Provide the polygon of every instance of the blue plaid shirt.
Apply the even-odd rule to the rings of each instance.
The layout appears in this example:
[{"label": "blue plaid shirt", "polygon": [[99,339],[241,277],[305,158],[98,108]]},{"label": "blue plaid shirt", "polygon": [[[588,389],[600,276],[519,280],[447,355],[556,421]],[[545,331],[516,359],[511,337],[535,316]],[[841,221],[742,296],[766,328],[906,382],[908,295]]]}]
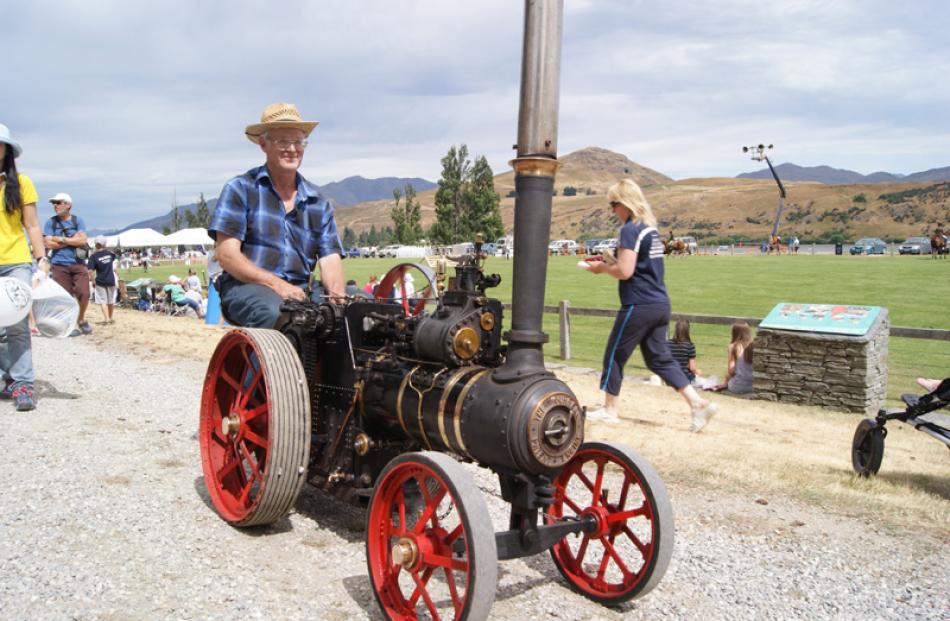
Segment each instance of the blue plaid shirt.
[{"label": "blue plaid shirt", "polygon": [[316,266],[317,259],[335,253],[345,256],[335,223],[333,208],[329,201],[320,195],[317,187],[297,173],[297,192],[294,209],[287,213],[270,180],[266,165],[251,170],[226,182],[217,202],[208,232],[215,240],[218,232],[241,240],[243,254],[256,265],[293,284],[305,284]]}]

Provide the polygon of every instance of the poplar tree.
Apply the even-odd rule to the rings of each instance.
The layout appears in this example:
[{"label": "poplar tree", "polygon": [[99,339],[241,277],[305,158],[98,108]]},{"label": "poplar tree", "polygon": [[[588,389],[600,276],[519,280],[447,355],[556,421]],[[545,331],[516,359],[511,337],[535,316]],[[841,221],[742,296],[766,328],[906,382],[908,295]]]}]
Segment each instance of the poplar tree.
[{"label": "poplar tree", "polygon": [[436,243],[445,244],[473,241],[476,233],[482,233],[488,241],[503,235],[499,204],[500,196],[494,191],[493,172],[484,155],[476,158],[474,166],[468,159],[469,153],[467,146],[463,144],[458,147],[452,146],[442,161],[443,169],[435,199],[436,221],[430,230],[430,235]]},{"label": "poplar tree", "polygon": [[393,190],[394,206],[391,210],[391,218],[393,222],[393,239],[395,243],[406,244],[415,244],[423,235],[421,224],[421,206],[416,197],[416,191],[410,183],[405,185],[405,205],[400,205],[403,194],[398,187]]}]

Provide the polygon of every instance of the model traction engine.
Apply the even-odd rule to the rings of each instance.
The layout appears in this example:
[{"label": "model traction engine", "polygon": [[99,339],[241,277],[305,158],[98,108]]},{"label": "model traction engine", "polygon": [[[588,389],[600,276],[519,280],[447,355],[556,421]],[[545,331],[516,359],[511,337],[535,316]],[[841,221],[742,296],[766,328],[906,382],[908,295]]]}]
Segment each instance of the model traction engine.
[{"label": "model traction engine", "polygon": [[[396,619],[485,619],[492,607],[497,580],[497,561],[548,552],[571,588],[596,601],[612,605],[649,592],[664,576],[673,548],[673,515],[663,483],[650,464],[633,450],[617,444],[583,441],[584,413],[569,387],[544,368],[541,324],[555,158],[530,146],[539,141],[519,123],[519,156],[514,162],[517,192],[511,329],[503,335],[503,305],[485,292],[500,283],[500,276],[485,274],[480,241],[472,253],[455,258],[454,277],[448,277],[448,261],[440,259],[434,271],[425,265],[398,264],[380,281],[375,299],[349,299],[343,304],[286,301],[276,329],[233,329],[222,338],[210,361],[201,398],[200,439],[204,479],[214,507],[224,520],[240,528],[272,523],[289,513],[306,481],[343,500],[367,507],[366,556],[372,587],[384,615]],[[501,497],[511,508],[507,528],[496,533],[485,501],[462,461],[485,467],[499,477]],[[536,47],[529,42],[555,28],[559,43],[561,2],[526,2],[525,54]],[[426,286],[413,298],[405,286],[408,271],[422,273]],[[522,96],[532,88],[523,74]]]}]

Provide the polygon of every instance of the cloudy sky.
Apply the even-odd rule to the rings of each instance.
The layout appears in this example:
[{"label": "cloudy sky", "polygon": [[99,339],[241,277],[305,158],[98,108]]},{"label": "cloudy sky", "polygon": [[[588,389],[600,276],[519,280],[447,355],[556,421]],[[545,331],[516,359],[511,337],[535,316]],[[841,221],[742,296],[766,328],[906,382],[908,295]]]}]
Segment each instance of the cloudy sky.
[{"label": "cloudy sky", "polygon": [[[7,55],[0,104],[0,122],[8,125],[25,149],[18,167],[33,178],[43,199],[66,190],[90,228],[118,227],[167,212],[175,195],[180,204],[217,195],[225,180],[261,162],[261,152],[242,135],[245,125],[257,121],[264,106],[273,101],[295,102],[305,118],[318,121],[302,172],[322,184],[351,176],[421,176],[435,181],[448,146],[465,142],[473,153],[487,156],[496,173],[507,170],[516,136],[523,5],[516,0],[325,0],[268,2],[243,0],[84,1],[6,0],[2,3]],[[560,154],[596,144],[676,178],[732,175],[760,167],[740,154],[741,145],[775,142],[774,161],[904,174],[950,164],[950,13],[945,2],[733,0],[709,1],[565,0],[559,143]],[[52,213],[44,201],[41,217]]]}]

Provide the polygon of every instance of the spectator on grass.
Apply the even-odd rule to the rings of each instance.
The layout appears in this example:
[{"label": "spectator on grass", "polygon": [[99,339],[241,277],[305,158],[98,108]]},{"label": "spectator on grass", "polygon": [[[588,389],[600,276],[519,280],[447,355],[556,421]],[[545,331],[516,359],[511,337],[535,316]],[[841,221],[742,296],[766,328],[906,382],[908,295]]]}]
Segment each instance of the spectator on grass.
[{"label": "spectator on grass", "polygon": [[670,341],[669,345],[671,353],[693,387],[700,389],[710,389],[718,384],[718,379],[714,377],[707,378],[701,376],[701,372],[698,368],[696,362],[696,348],[690,337],[690,322],[684,318],[679,318],[675,325],[673,337]]},{"label": "spectator on grass", "polygon": [[[23,152],[20,144],[13,139],[7,126],[0,124],[0,214],[0,276],[12,278],[20,281],[29,287],[31,283],[32,262],[45,256],[44,243],[36,210],[37,192],[29,177],[17,171],[15,159]],[[17,411],[26,411],[35,409],[34,394],[34,371],[32,359],[31,338],[28,319],[25,315],[22,320],[3,329],[4,338],[0,339],[0,370],[3,380],[0,398],[14,400]]]},{"label": "spectator on grass", "polygon": [[731,392],[737,394],[747,394],[752,392],[753,384],[753,340],[751,328],[745,321],[738,321],[733,324],[731,340],[727,350],[728,358],[727,374],[724,382],[716,386],[713,390],[723,390],[727,389]]},{"label": "spectator on grass", "polygon": [[78,328],[71,336],[92,334],[92,328],[84,318],[90,298],[89,276],[86,261],[88,257],[87,235],[84,221],[71,213],[72,200],[69,194],[58,193],[49,200],[56,213],[46,223],[43,230],[44,242],[52,251],[50,258],[52,266],[51,275],[53,279],[76,299],[79,305]]},{"label": "spectator on grass", "polygon": [[367,299],[372,297],[372,295],[367,293],[357,285],[356,280],[351,279],[346,282],[345,292],[348,297],[353,298]]},{"label": "spectator on grass", "polygon": [[200,280],[196,274],[194,269],[189,268],[188,272],[188,276],[185,281],[187,291],[193,291],[198,292],[199,296],[201,295],[202,291],[202,286]]},{"label": "spectator on grass", "polygon": [[217,255],[224,272],[217,282],[223,313],[231,321],[241,326],[270,328],[276,324],[283,300],[306,300],[304,289],[318,263],[323,287],[334,302],[344,297],[344,280],[342,264],[343,248],[337,232],[333,207],[317,188],[299,173],[309,135],[318,123],[303,121],[294,104],[276,103],[265,107],[259,123],[248,125],[245,131],[246,138],[259,145],[266,157],[265,163],[227,182],[218,199],[208,232],[217,242]]},{"label": "spectator on grass", "polygon": [[371,296],[374,296],[379,279],[376,275],[371,275],[363,290]]},{"label": "spectator on grass", "polygon": [[105,248],[106,238],[100,235],[95,238],[95,252],[89,258],[87,265],[88,269],[95,271],[94,288],[94,300],[96,304],[100,305],[104,319],[104,323],[109,324],[114,323],[113,313],[117,297],[117,279],[115,271],[117,260],[116,255]]},{"label": "spectator on grass", "polygon": [[203,315],[200,303],[187,295],[184,289],[181,285],[181,279],[175,275],[171,275],[168,279],[169,283],[162,288],[166,296],[166,300],[169,300],[174,304],[178,306],[187,306],[193,309],[200,319]]},{"label": "spectator on grass", "polygon": [[692,431],[699,432],[717,411],[717,407],[699,395],[671,355],[667,335],[671,311],[669,298],[664,283],[664,258],[663,245],[656,228],[656,219],[639,186],[631,180],[626,179],[610,187],[607,196],[612,213],[622,221],[615,263],[609,264],[605,261],[586,263],[585,269],[594,273],[605,273],[619,280],[620,307],[606,346],[600,388],[605,392],[604,406],[587,414],[588,418],[610,421],[617,421],[617,402],[623,378],[623,367],[639,344],[647,367],[680,393],[692,410]]}]

